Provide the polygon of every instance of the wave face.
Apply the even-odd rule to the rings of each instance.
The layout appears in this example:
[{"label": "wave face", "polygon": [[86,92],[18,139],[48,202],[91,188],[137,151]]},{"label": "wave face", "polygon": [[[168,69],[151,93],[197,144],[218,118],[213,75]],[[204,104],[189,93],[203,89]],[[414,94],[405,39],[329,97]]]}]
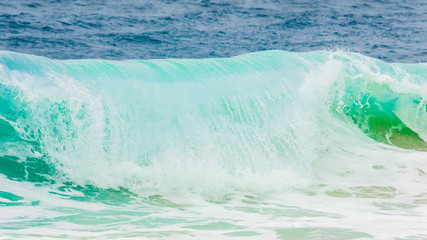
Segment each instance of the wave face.
[{"label": "wave face", "polygon": [[336,52],[320,52],[296,53],[281,51],[265,51],[224,59],[139,60],[121,61],[87,60],[51,60],[46,58],[9,52],[0,52],[0,172],[11,180],[49,183],[69,181],[81,185],[92,185],[103,188],[125,188],[137,193],[189,191],[209,196],[223,192],[251,190],[258,191],[277,187],[279,181],[279,187],[301,184],[312,173],[312,162],[332,144],[351,132],[350,139],[362,139],[368,143],[423,151],[427,150],[427,102],[426,93],[427,66],[423,64],[390,64],[354,53]]}]

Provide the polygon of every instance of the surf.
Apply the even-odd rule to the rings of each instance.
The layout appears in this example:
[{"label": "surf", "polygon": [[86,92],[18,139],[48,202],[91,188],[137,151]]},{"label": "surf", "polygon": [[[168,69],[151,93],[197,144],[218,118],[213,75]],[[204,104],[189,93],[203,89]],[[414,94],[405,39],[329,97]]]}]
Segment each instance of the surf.
[{"label": "surf", "polygon": [[[426,91],[427,67],[424,63],[412,64],[388,63],[356,53],[340,51],[332,52],[325,51],[305,52],[268,51],[252,53],[229,58],[142,60],[112,61],[108,60],[54,60],[42,57],[2,51],[0,55],[0,145],[1,173],[11,180],[48,183],[66,182],[108,189],[124,188],[140,194],[189,192],[209,197],[224,196],[230,192],[255,192],[274,191],[289,187],[310,184],[314,161],[337,145],[350,151],[358,144],[370,143],[364,147],[420,151],[427,151],[427,108]],[[344,138],[349,139],[347,144],[339,141]]]}]

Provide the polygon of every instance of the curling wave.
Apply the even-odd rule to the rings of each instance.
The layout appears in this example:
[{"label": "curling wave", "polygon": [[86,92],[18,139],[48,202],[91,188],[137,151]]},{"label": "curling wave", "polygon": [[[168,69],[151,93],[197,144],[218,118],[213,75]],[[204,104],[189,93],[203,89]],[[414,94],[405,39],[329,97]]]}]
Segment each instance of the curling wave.
[{"label": "curling wave", "polygon": [[350,148],[352,143],[339,143],[342,134],[353,134],[352,138],[388,148],[399,148],[421,151],[427,150],[427,66],[423,64],[409,64],[387,63],[355,53],[322,51],[302,53],[279,51],[267,51],[220,59],[185,59],[112,61],[100,60],[53,60],[42,57],[2,51],[0,55],[0,172],[12,180],[38,182],[70,181],[83,185],[89,184],[109,188],[124,187],[138,192],[153,191],[187,190],[202,193],[225,188],[229,191],[274,187],[272,182],[287,185],[297,184],[310,175],[312,162],[332,144],[341,144],[343,148]]}]

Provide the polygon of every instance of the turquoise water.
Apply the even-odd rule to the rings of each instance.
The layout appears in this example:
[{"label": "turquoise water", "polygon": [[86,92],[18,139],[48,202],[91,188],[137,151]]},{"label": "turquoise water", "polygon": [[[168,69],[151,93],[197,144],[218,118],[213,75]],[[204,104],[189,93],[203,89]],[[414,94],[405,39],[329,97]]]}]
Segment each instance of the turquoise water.
[{"label": "turquoise water", "polygon": [[264,51],[227,58],[108,61],[104,60],[54,60],[42,57],[2,51],[0,57],[0,231],[2,238],[69,238],[230,239],[427,239],[425,224],[427,217],[426,165],[427,135],[427,66],[423,63],[410,64],[388,63],[356,53],[320,51],[301,53],[281,51]]}]

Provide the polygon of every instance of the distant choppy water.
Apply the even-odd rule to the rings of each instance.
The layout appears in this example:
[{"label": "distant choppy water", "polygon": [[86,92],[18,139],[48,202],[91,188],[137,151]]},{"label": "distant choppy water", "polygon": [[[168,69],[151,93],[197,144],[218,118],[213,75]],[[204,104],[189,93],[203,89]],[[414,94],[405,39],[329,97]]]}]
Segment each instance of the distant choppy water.
[{"label": "distant choppy water", "polygon": [[228,57],[251,52],[275,49],[294,51],[306,51],[341,48],[357,51],[376,58],[396,62],[417,62],[425,59],[427,52],[427,29],[427,2],[423,0],[405,1],[258,1],[186,1],[161,0],[157,1],[116,1],[112,0],[92,1],[69,1],[53,0],[43,1],[1,0],[0,5],[0,49],[44,56],[57,59],[93,58],[112,59],[193,58]]},{"label": "distant choppy water", "polygon": [[39,1],[0,1],[0,239],[117,239],[427,239],[427,66],[423,61],[427,54],[427,4],[423,1],[304,2],[254,1],[229,2],[211,1],[192,2],[178,1],[141,2],[131,1]]}]

